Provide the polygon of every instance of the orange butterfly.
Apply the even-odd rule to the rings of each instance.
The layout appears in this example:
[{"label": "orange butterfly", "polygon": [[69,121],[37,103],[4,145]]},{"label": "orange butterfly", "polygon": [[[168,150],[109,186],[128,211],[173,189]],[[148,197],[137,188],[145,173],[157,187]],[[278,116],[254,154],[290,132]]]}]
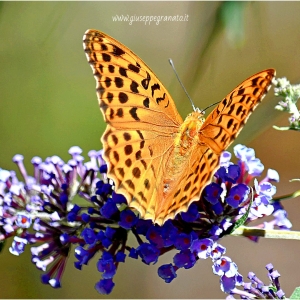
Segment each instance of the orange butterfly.
[{"label": "orange butterfly", "polygon": [[96,30],[87,30],[84,36],[83,44],[88,61],[93,70],[97,85],[97,93],[100,107],[107,125],[106,129],[101,139],[104,150],[104,158],[108,166],[108,177],[114,180],[116,192],[125,195],[129,206],[137,209],[143,219],[150,219],[160,225],[180,212],[186,211],[192,202],[198,200],[203,189],[210,181],[219,163],[220,154],[232,143],[246,122],[249,116],[265,95],[271,85],[271,81],[275,74],[275,69],[267,69],[252,76],[240,84],[221,101],[205,120],[201,111],[197,109],[188,115],[184,122],[179,114],[172,98],[166,89],[154,73],[140,58],[124,45],[106,34]]}]

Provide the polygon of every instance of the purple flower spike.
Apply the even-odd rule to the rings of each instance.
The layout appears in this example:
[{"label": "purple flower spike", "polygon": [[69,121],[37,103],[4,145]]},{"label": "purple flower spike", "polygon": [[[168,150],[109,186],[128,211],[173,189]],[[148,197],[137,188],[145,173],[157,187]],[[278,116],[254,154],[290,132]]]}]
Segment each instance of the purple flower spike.
[{"label": "purple flower spike", "polygon": [[272,267],[274,266],[270,263],[266,265],[266,269],[270,272],[272,272],[274,267]]},{"label": "purple flower spike", "polygon": [[111,200],[111,199],[107,201],[100,210],[101,214],[106,218],[110,218],[115,214],[119,212],[119,211],[115,203]]},{"label": "purple flower spike", "polygon": [[192,222],[198,219],[199,218],[199,214],[197,205],[194,203],[192,203],[189,207],[187,211],[188,212],[182,212],[181,215],[182,219],[187,222]]},{"label": "purple flower spike", "polygon": [[90,252],[79,246],[75,248],[75,256],[77,260],[78,258],[78,262],[75,263],[76,268],[81,270],[83,264],[87,265],[88,261],[90,260],[92,256]]},{"label": "purple flower spike", "polygon": [[236,183],[239,177],[240,177],[241,171],[240,166],[233,164],[232,164],[227,167],[221,166],[216,173],[216,176],[224,182],[228,181],[226,182]]},{"label": "purple flower spike", "polygon": [[241,286],[243,283],[243,277],[241,274],[237,273],[237,274],[231,277],[227,277],[226,275],[221,276],[220,281],[220,286],[222,291],[226,293],[231,293],[237,286]]},{"label": "purple flower spike", "polygon": [[[136,229],[138,234],[140,234],[144,236],[146,236],[146,235],[148,231],[153,225],[152,226],[152,222],[151,220],[147,220],[139,219],[136,225]],[[150,241],[149,238],[148,240]]]},{"label": "purple flower spike", "polygon": [[221,276],[224,275],[227,277],[232,277],[236,275],[238,270],[237,265],[228,257],[224,256],[213,263],[213,270],[214,274]]},{"label": "purple flower spike", "polygon": [[116,232],[116,230],[110,227],[107,227],[105,231],[105,235],[107,238],[112,240]]},{"label": "purple flower spike", "polygon": [[149,264],[151,263],[155,264],[157,262],[159,254],[159,250],[154,246],[148,243],[142,243],[137,249],[137,251],[142,260],[145,264]]},{"label": "purple flower spike", "polygon": [[30,215],[26,213],[22,212],[17,214],[16,225],[21,228],[28,228],[30,227],[32,223],[32,219]]},{"label": "purple flower spike", "polygon": [[176,254],[173,259],[174,264],[179,268],[183,268],[188,269],[192,267],[193,267],[196,262],[195,256],[188,248],[187,250],[181,251],[181,252]]},{"label": "purple flower spike", "polygon": [[159,277],[161,277],[166,283],[170,283],[173,279],[177,277],[176,270],[177,270],[176,267],[171,264],[167,264],[159,267],[158,272]]},{"label": "purple flower spike", "polygon": [[163,239],[163,243],[164,247],[168,247],[172,246],[175,242],[179,233],[179,232],[178,228],[174,226],[171,220],[166,221],[164,224],[161,228],[161,235]]},{"label": "purple flower spike", "polygon": [[234,153],[237,158],[244,162],[245,162],[254,158],[255,157],[255,153],[254,149],[250,148],[247,148],[246,146],[239,144],[234,147]]},{"label": "purple flower spike", "polygon": [[95,288],[100,294],[104,294],[107,295],[111,293],[115,285],[115,283],[111,280],[113,279],[101,279],[100,281],[96,283]]},{"label": "purple flower spike", "polygon": [[279,182],[279,175],[277,171],[272,169],[268,169],[267,174],[267,180],[277,182]]},{"label": "purple flower spike", "polygon": [[260,176],[264,169],[264,167],[260,160],[256,158],[251,160],[250,160],[246,162],[248,173],[253,176]]},{"label": "purple flower spike", "polygon": [[270,275],[272,279],[276,279],[280,277],[280,275],[278,271],[276,270],[274,271],[270,274]]},{"label": "purple flower spike", "polygon": [[125,262],[126,254],[124,252],[118,251],[116,255],[116,262]]},{"label": "purple flower spike", "polygon": [[214,204],[218,203],[219,199],[220,196],[223,191],[223,190],[219,185],[215,183],[210,183],[212,184],[207,185],[204,190],[204,198],[210,203],[214,205]]},{"label": "purple flower spike", "polygon": [[115,266],[113,258],[111,254],[107,252],[103,252],[102,258],[100,258],[97,264],[98,271],[101,272],[102,272],[102,276],[104,279],[108,279],[113,278],[113,277],[116,273],[116,266]]},{"label": "purple flower spike", "polygon": [[82,153],[82,149],[78,146],[72,146],[69,150],[68,152],[73,156],[78,155]]},{"label": "purple flower spike", "polygon": [[217,203],[211,207],[212,211],[217,215],[221,215],[222,214],[224,210],[224,206],[219,202]]},{"label": "purple flower spike", "polygon": [[125,199],[124,195],[115,193],[114,191],[112,194],[112,199],[114,203],[119,204],[126,204],[127,202],[126,197]]},{"label": "purple flower spike", "polygon": [[11,173],[10,172],[6,170],[0,169],[0,182],[6,183],[7,180],[11,177]]},{"label": "purple flower spike", "polygon": [[273,213],[274,219],[274,225],[275,225],[282,229],[291,229],[292,225],[292,224],[287,217],[287,212],[285,210],[281,209],[278,210],[277,210]]},{"label": "purple flower spike", "polygon": [[104,165],[102,165],[99,169],[100,173],[105,173],[106,174],[108,169],[106,164]]},{"label": "purple flower spike", "polygon": [[229,277],[228,277],[224,275],[220,277],[220,282],[221,290],[226,293],[229,293],[235,288],[236,284],[236,280],[235,276]]},{"label": "purple flower spike", "polygon": [[136,259],[138,259],[138,251],[136,249],[132,248],[131,248],[129,253],[129,257]]},{"label": "purple flower spike", "polygon": [[213,243],[214,242],[210,239],[203,239],[199,240],[195,240],[193,241],[191,246],[190,249],[192,252],[196,253],[199,258],[204,259],[208,258],[211,254]]},{"label": "purple flower spike", "polygon": [[211,254],[211,258],[214,260],[215,260],[219,259],[224,253],[225,255],[226,249],[226,248],[219,244],[215,243],[214,244],[212,248]]},{"label": "purple flower spike", "polygon": [[49,284],[54,288],[60,288],[61,286],[61,285],[60,281],[55,278],[49,280]]},{"label": "purple flower spike", "polygon": [[[279,274],[277,271],[273,271],[273,265],[269,264],[265,267],[268,271],[268,283],[264,285],[263,281],[258,278],[253,272],[249,272],[248,277],[252,282],[242,282],[242,279],[236,283],[236,286],[242,284],[244,288],[244,291],[239,291],[241,290],[235,288],[229,292],[233,295],[237,295],[246,296],[245,299],[258,299],[256,298],[263,299],[284,299],[285,293],[281,290],[279,282]],[[272,277],[271,273],[274,273],[274,278]],[[237,277],[242,275],[237,274]],[[270,283],[271,280],[271,285]]]},{"label": "purple flower spike", "polygon": [[[26,247],[31,247],[32,261],[42,273],[42,282],[56,288],[61,286],[61,280],[71,249],[75,249],[75,268],[80,270],[95,257],[101,258],[97,261],[97,268],[101,273],[102,279],[94,285],[98,292],[105,294],[111,293],[114,287],[113,277],[121,263],[131,258],[140,260],[147,265],[156,263],[163,254],[173,251],[173,261],[158,268],[158,274],[167,284],[177,277],[178,268],[191,269],[199,259],[211,258],[213,265],[213,272],[220,277],[221,288],[224,292],[243,297],[254,295],[269,297],[284,296],[279,284],[279,273],[268,266],[268,275],[272,285],[265,285],[252,273],[250,284],[244,283],[236,265],[230,258],[224,256],[226,248],[217,243],[219,239],[230,233],[234,225],[244,214],[247,219],[245,223],[273,213],[271,221],[260,224],[260,228],[290,228],[283,205],[272,200],[277,189],[269,183],[280,178],[275,170],[269,170],[267,176],[258,183],[254,176],[259,175],[263,169],[263,165],[255,156],[254,150],[238,144],[234,149],[238,158],[237,165],[230,162],[231,154],[227,152],[222,153],[220,160],[221,167],[216,171],[212,180],[189,206],[187,210],[168,220],[161,225],[155,224],[150,220],[141,219],[137,212],[129,206],[124,195],[117,194],[115,184],[107,175],[107,165],[103,158],[103,151],[90,150],[88,161],[84,161],[80,147],[72,147],[69,151],[71,159],[65,162],[57,156],[52,156],[45,159],[37,158],[32,159],[34,176],[27,176],[22,156],[14,157],[23,178],[23,182],[19,181],[15,172],[0,169],[0,242],[14,237],[10,250],[15,255],[21,254]],[[148,184],[145,179],[138,188],[142,191],[148,188]],[[254,197],[249,214],[245,214],[248,209],[251,197]],[[254,181],[255,191],[250,197],[249,192],[253,185]],[[243,283],[245,291],[240,291],[237,287]],[[128,186],[128,182],[117,182],[121,186]],[[122,169],[116,169],[116,176],[122,173]],[[112,144],[116,138],[108,135],[108,139],[112,138]],[[131,243],[131,238],[135,239],[135,247]],[[141,156],[137,151],[135,157]],[[196,185],[198,178],[192,183]]]},{"label": "purple flower spike", "polygon": [[81,236],[84,238],[85,242],[86,243],[90,245],[94,244],[96,240],[96,236],[95,232],[91,229],[90,228],[86,228],[82,231]]},{"label": "purple flower spike", "polygon": [[226,175],[225,180],[232,183],[236,183],[239,177],[240,177],[241,171],[240,166],[236,165],[232,164],[234,165],[230,165],[228,168],[227,177]]},{"label": "purple flower spike", "polygon": [[281,289],[279,289],[276,293],[276,294],[279,298],[280,299],[284,299],[285,294],[283,290]]},{"label": "purple flower spike", "polygon": [[220,157],[220,166],[226,166],[226,168],[229,164],[231,157],[232,156],[230,152],[226,151],[222,152],[222,153]]},{"label": "purple flower spike", "polygon": [[25,247],[28,243],[28,241],[26,239],[15,236],[14,239],[13,243],[12,241],[12,245],[9,249],[10,253],[12,253],[14,255],[18,256],[25,251]]},{"label": "purple flower spike", "polygon": [[226,201],[231,207],[236,208],[243,202],[248,198],[249,192],[250,192],[249,187],[244,184],[239,184],[233,187],[232,187],[229,193],[229,195],[226,199]]},{"label": "purple flower spike", "polygon": [[125,229],[129,230],[132,227],[137,223],[138,219],[134,212],[128,209],[129,210],[123,210],[120,215],[120,222],[119,220],[118,224]]},{"label": "purple flower spike", "polygon": [[[267,200],[271,200],[273,195],[276,193],[276,187],[270,183],[268,182],[264,182],[258,185],[257,193],[261,196],[265,196]],[[269,202],[265,203],[268,204]]]},{"label": "purple flower spike", "polygon": [[152,225],[148,230],[146,236],[146,237],[152,244],[156,245],[157,248],[162,248],[164,245],[164,240],[161,234],[162,230],[162,228],[158,226]]},{"label": "purple flower spike", "polygon": [[107,249],[109,248],[112,243],[111,239],[107,238],[106,234],[102,231],[100,231],[98,232],[96,237],[98,241],[100,241],[103,246]]},{"label": "purple flower spike", "polygon": [[188,249],[191,245],[192,240],[192,236],[189,234],[182,233],[178,235],[175,240],[174,245],[178,250],[184,250]]}]

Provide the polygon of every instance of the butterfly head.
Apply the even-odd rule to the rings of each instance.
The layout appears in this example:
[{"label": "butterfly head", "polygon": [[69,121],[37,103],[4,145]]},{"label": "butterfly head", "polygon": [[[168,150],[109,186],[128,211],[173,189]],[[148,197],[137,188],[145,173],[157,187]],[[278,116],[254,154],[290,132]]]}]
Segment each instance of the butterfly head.
[{"label": "butterfly head", "polygon": [[192,138],[197,135],[197,134],[200,130],[205,120],[204,116],[204,112],[197,108],[195,111],[189,114],[188,115],[183,123],[180,128],[180,135],[181,135],[180,139],[182,139],[182,136],[188,135],[191,139]]},{"label": "butterfly head", "polygon": [[196,107],[195,107],[193,112],[189,114],[188,115],[185,121],[189,120],[193,122],[199,123],[200,122],[202,127],[202,123],[203,124],[205,120],[204,116],[205,114],[205,110],[201,110],[200,108]]}]

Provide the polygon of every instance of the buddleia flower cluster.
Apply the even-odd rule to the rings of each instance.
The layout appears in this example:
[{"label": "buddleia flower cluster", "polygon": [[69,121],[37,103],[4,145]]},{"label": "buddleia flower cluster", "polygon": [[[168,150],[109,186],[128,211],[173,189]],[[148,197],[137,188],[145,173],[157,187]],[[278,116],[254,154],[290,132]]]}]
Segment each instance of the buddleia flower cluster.
[{"label": "buddleia flower cluster", "polygon": [[276,129],[281,130],[295,130],[300,131],[300,113],[297,107],[297,103],[300,97],[300,84],[292,85],[290,83],[286,78],[278,78],[273,80],[275,96],[282,98],[275,107],[276,110],[287,112],[291,114],[289,118],[289,123],[290,123],[289,127],[284,127],[272,126]]},{"label": "buddleia flower cluster", "polygon": [[[280,179],[276,170],[268,170],[266,176],[258,182],[257,177],[262,174],[264,167],[255,154],[254,150],[238,144],[234,149],[237,163],[231,162],[231,154],[227,152],[222,153],[220,167],[216,172],[211,183],[205,187],[198,201],[192,203],[187,212],[178,214],[173,220],[169,220],[161,226],[153,224],[152,221],[140,219],[137,212],[129,207],[124,196],[115,192],[113,183],[107,176],[107,166],[102,157],[102,150],[88,152],[89,161],[85,162],[80,147],[72,147],[69,151],[71,158],[67,163],[57,156],[49,157],[43,161],[38,157],[32,158],[33,176],[29,176],[23,162],[23,155],[17,155],[12,159],[18,166],[22,180],[19,179],[14,171],[0,170],[0,241],[8,241],[10,253],[20,256],[26,248],[30,248],[33,262],[42,273],[41,278],[42,283],[50,285],[55,288],[61,287],[63,274],[69,255],[75,255],[76,259],[74,266],[80,270],[93,259],[102,278],[95,285],[96,290],[103,295],[111,293],[115,285],[113,280],[119,265],[130,259],[138,259],[148,265],[157,263],[160,256],[169,251],[174,251],[173,261],[158,267],[158,274],[167,284],[175,279],[179,268],[190,269],[200,260],[211,259],[213,273],[219,277],[221,290],[228,294],[244,297],[251,295],[266,295],[270,293],[279,299],[285,296],[279,284],[265,285],[258,284],[254,276],[250,278],[251,284],[245,282],[236,265],[226,254],[226,249],[218,242],[222,237],[231,233],[238,227],[266,216],[273,216],[268,222],[262,222],[257,228],[269,228],[290,229],[291,225],[281,204],[273,199],[277,188],[272,184]],[[128,235],[133,235],[138,243],[137,247],[129,245]],[[257,237],[248,237],[256,242]]]}]

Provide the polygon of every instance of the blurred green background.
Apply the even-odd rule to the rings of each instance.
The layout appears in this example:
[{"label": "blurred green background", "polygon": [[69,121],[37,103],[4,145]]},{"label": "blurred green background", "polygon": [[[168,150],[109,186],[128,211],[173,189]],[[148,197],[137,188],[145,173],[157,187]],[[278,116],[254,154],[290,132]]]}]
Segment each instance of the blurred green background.
[{"label": "blurred green background", "polygon": [[[1,146],[0,167],[6,169],[16,169],[10,159],[17,153],[24,154],[27,167],[31,170],[30,159],[37,154],[43,158],[56,154],[67,160],[69,147],[79,145],[84,151],[84,156],[91,149],[100,149],[100,137],[105,127],[96,99],[94,79],[82,48],[82,36],[87,29],[98,29],[109,34],[129,47],[147,63],[170,91],[183,118],[191,111],[191,107],[176,79],[167,59],[171,57],[185,85],[196,105],[202,108],[220,100],[242,81],[251,75],[266,68],[275,68],[279,77],[286,76],[294,83],[300,81],[300,2],[0,2],[0,86],[1,98],[0,121],[1,127],[0,142]],[[100,275],[96,269],[96,257],[82,272],[74,269],[72,255],[66,269],[61,289],[55,290],[39,282],[40,273],[30,261],[30,251],[17,258],[8,253],[9,242],[0,257],[0,298],[225,298],[219,287],[219,278],[212,274],[211,261],[200,261],[192,270],[180,270],[176,279],[170,284],[166,284],[157,276],[157,268],[162,264],[172,262],[172,253],[161,258],[155,266],[147,266],[140,262],[129,258],[125,264],[121,264],[115,279],[116,287],[109,297],[99,295],[93,288]],[[279,196],[300,188],[299,183],[289,183],[288,179],[300,177],[299,145],[299,132],[278,132],[271,128],[273,124],[286,126],[288,115],[281,115],[273,109],[277,102],[272,91],[252,116],[235,143],[243,143],[254,148],[265,167],[279,170],[281,181],[277,186]],[[262,240],[257,245],[244,238],[227,237],[220,242],[227,247],[227,254],[238,264],[240,272],[246,277],[249,271],[253,271],[268,284],[264,266],[271,261],[282,275],[281,283],[288,296],[299,283],[299,261],[294,259],[299,253],[299,241]],[[112,17],[118,15],[140,16],[185,15],[189,16],[187,22],[166,22],[146,24],[139,22],[113,22]],[[295,230],[299,229],[299,200],[295,199],[285,203]]]}]

